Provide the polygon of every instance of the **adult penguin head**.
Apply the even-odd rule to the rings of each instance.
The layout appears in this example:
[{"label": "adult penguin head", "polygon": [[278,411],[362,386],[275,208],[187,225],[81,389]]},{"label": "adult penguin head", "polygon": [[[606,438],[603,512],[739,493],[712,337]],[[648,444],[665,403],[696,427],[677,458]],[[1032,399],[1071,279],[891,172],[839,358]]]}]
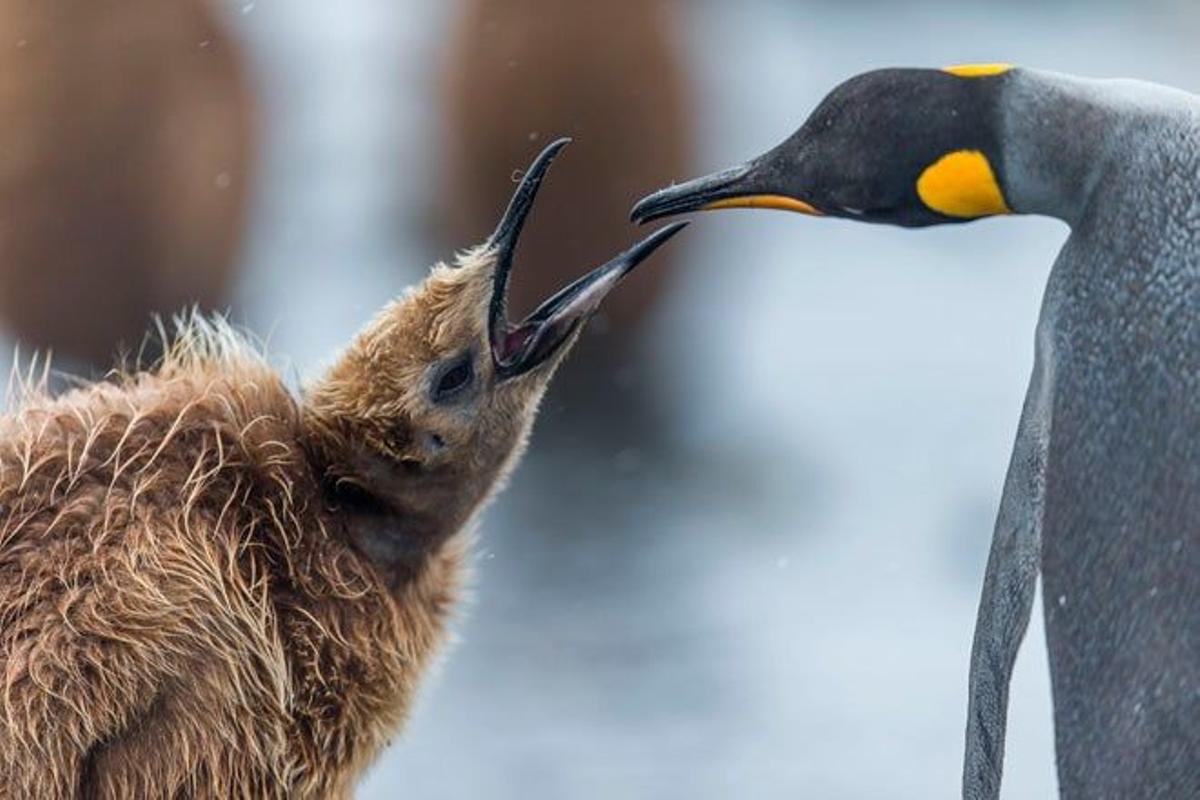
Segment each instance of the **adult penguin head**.
[{"label": "adult penguin head", "polygon": [[1004,167],[1000,137],[1001,92],[1014,71],[1006,64],[978,64],[936,69],[884,69],[861,74],[833,89],[796,133],[778,146],[744,165],[660,190],[641,200],[632,211],[633,220],[641,222],[692,211],[745,207],[789,210],[811,215],[839,217],[913,227],[964,221],[1011,212],[1004,188]]}]

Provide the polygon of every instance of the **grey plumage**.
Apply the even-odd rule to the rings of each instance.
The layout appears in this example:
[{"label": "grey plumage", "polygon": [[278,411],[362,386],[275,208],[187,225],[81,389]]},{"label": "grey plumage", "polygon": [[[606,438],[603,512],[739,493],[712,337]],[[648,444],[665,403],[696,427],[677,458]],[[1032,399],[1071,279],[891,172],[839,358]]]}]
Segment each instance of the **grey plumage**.
[{"label": "grey plumage", "polygon": [[972,691],[963,796],[985,798],[997,796],[1007,683],[1033,591],[1031,556],[1040,543],[1061,794],[1070,798],[1177,798],[1200,794],[1200,467],[1200,100],[1181,92],[1135,82],[1096,82],[1019,69],[1007,81],[1001,106],[1007,194],[1015,210],[1059,216],[1073,229],[1051,272],[1039,324],[1037,360],[989,562],[971,666]]}]

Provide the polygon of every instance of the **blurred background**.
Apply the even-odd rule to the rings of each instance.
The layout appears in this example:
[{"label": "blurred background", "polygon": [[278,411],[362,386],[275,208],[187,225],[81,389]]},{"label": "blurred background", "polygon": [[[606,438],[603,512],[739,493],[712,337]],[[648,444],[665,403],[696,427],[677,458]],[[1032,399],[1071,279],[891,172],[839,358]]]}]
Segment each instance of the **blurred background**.
[{"label": "blurred background", "polygon": [[[931,798],[957,793],[971,631],[999,492],[1032,359],[1032,335],[1043,283],[1066,228],[1048,220],[1008,219],[917,233],[773,213],[729,212],[704,218],[623,287],[550,393],[525,465],[484,519],[475,592],[445,664],[426,686],[414,720],[360,787],[360,798]],[[446,0],[0,0],[0,319],[7,352],[52,347],[59,367],[99,375],[117,350],[136,351],[147,316],[193,303],[229,312],[260,337],[297,387],[319,370],[377,308],[439,260],[483,238],[498,218],[518,170],[555,135],[576,137],[552,173],[518,258],[516,304],[527,306],[638,236],[624,220],[630,203],[658,185],[736,163],[782,140],[836,82],[871,67],[1001,60],[1098,76],[1131,76],[1198,90],[1200,14],[1189,0],[976,2],[833,0]],[[1046,656],[1038,613],[1019,662],[1013,693],[1005,797],[1052,797],[1055,787]]]}]

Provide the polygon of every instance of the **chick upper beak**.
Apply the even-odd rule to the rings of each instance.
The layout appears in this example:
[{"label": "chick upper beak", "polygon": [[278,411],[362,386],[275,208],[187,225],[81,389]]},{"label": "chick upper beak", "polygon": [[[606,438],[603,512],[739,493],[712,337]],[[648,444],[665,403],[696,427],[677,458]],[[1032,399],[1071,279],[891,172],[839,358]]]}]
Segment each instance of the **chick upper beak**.
[{"label": "chick upper beak", "polygon": [[631,211],[631,220],[641,223],[668,216],[700,210],[714,210],[728,208],[764,208],[785,210],[812,215],[822,215],[818,209],[806,201],[783,194],[769,187],[779,182],[773,180],[769,162],[759,161],[699,178],[659,190],[640,200]]},{"label": "chick upper beak", "polygon": [[500,223],[487,244],[496,253],[488,325],[492,354],[498,376],[503,379],[525,373],[549,359],[596,310],[611,290],[639,264],[688,223],[675,223],[659,229],[610,261],[592,270],[545,301],[520,323],[509,323],[506,314],[507,289],[513,266],[513,257],[520,234],[542,181],[555,157],[571,140],[564,138],[552,143],[543,150],[525,173]]}]

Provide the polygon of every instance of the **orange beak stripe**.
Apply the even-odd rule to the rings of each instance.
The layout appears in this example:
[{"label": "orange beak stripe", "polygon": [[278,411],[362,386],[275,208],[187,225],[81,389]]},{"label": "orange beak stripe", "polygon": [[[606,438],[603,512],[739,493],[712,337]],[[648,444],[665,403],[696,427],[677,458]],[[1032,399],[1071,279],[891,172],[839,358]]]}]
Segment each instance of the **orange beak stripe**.
[{"label": "orange beak stripe", "polygon": [[732,208],[758,208],[784,210],[815,216],[822,216],[821,212],[806,202],[782,195],[763,194],[729,198],[711,202],[702,206],[700,210],[714,210]]}]

